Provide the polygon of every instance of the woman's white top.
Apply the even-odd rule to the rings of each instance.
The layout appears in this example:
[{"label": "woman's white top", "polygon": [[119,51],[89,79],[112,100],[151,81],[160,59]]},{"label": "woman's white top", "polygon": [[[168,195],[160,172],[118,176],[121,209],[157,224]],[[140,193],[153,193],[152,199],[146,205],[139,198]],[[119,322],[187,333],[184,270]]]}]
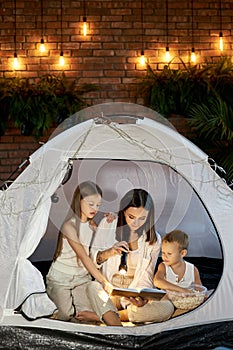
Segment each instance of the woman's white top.
[{"label": "woman's white top", "polygon": [[191,284],[194,283],[195,279],[194,270],[194,265],[186,261],[185,262],[185,272],[183,276],[179,282],[178,277],[178,275],[174,273],[174,272],[171,267],[164,264],[165,265],[166,273],[166,280],[181,287],[186,288],[190,287]]},{"label": "woman's white top", "polygon": [[[57,258],[55,262],[53,262],[53,268],[61,272],[72,275],[84,276],[88,274],[88,272],[70,245],[66,237],[64,235],[62,241],[62,247],[60,255]],[[75,237],[73,239],[80,242],[83,246],[88,256],[89,254],[89,249],[93,234],[93,230],[90,227],[89,222],[80,222],[79,238]]]},{"label": "woman's white top", "polygon": [[[161,245],[161,239],[160,235],[156,232],[157,240],[154,244],[150,245],[149,242],[146,242],[146,235],[145,233],[138,239],[138,243],[137,256],[137,262],[134,271],[135,271],[133,280],[129,287],[130,288],[150,288],[154,287],[153,280],[157,259],[160,251]],[[117,219],[110,223],[107,222],[106,218],[103,218],[98,227],[93,241],[92,248],[92,252],[93,260],[96,261],[96,256],[98,251],[102,251],[109,248],[113,246],[116,241],[115,237],[116,231]],[[113,275],[118,272],[120,261],[120,255],[115,255],[102,264],[102,272],[109,282],[111,282]]]},{"label": "woman's white top", "polygon": [[130,251],[129,252],[127,255],[127,265],[128,269],[127,271],[128,275],[133,276],[134,276],[138,263],[139,255],[139,251],[137,248],[136,250]]}]

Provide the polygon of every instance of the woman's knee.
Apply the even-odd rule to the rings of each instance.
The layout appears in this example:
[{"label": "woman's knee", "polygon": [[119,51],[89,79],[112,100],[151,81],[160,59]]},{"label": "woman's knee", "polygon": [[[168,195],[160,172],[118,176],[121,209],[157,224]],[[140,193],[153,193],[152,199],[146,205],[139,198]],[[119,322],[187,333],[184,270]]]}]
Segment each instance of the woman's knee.
[{"label": "woman's knee", "polygon": [[137,307],[133,305],[128,306],[128,311],[129,321],[137,323],[154,322],[161,322],[169,319],[172,315],[174,311],[174,307],[172,303],[170,301],[166,300],[167,301],[153,301],[150,303],[148,303],[142,307]]}]

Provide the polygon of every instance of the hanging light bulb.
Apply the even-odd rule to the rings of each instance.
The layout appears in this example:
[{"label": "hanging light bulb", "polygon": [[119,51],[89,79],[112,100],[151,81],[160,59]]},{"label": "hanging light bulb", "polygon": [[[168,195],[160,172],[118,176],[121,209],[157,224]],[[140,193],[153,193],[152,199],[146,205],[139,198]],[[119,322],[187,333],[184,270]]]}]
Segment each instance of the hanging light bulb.
[{"label": "hanging light bulb", "polygon": [[143,41],[144,28],[143,21],[144,23],[143,14],[143,0],[141,0],[141,49],[142,47],[141,52],[141,54],[139,59],[140,65],[145,65],[146,61],[146,59],[144,53],[144,39]]},{"label": "hanging light bulb", "polygon": [[43,0],[41,0],[41,38],[39,50],[42,54],[43,53],[46,51],[44,42],[43,33]]},{"label": "hanging light bulb", "polygon": [[59,64],[62,66],[64,66],[64,62],[65,64],[64,60],[63,51],[61,51],[60,54],[59,60]]},{"label": "hanging light bulb", "polygon": [[83,36],[87,36],[87,22],[86,7],[86,0],[83,0]]},{"label": "hanging light bulb", "polygon": [[196,55],[195,50],[196,49],[192,48],[191,55],[191,61],[192,63],[196,63]]},{"label": "hanging light bulb", "polygon": [[222,53],[223,49],[223,40],[222,25],[222,4],[221,0],[219,0],[219,17],[220,21],[219,26],[220,24],[219,40],[219,49]]},{"label": "hanging light bulb", "polygon": [[41,39],[39,51],[42,53],[44,53],[46,51],[45,47],[44,40],[42,37]]},{"label": "hanging light bulb", "polygon": [[166,51],[165,56],[166,62],[169,62],[170,60],[169,43],[168,45],[168,0],[166,0]]},{"label": "hanging light bulb", "polygon": [[146,61],[145,55],[144,54],[144,50],[141,50],[141,55],[139,60],[141,65],[145,65]]},{"label": "hanging light bulb", "polygon": [[60,66],[64,66],[64,59],[62,47],[63,42],[62,31],[62,6],[63,8],[62,4],[62,0],[60,2],[60,26],[61,42],[61,48],[59,62]]},{"label": "hanging light bulb", "polygon": [[13,67],[14,69],[18,69],[19,67],[18,59],[17,54],[18,53],[14,52]]},{"label": "hanging light bulb", "polygon": [[221,31],[219,34],[219,49],[222,53],[223,49],[223,35]]},{"label": "hanging light bulb", "polygon": [[14,48],[15,48],[14,52],[13,65],[13,69],[18,69],[19,67],[17,54],[16,47],[16,38],[17,28],[17,24],[16,19],[17,21],[16,8],[16,0],[14,0],[14,18],[15,16],[14,25]]},{"label": "hanging light bulb", "polygon": [[86,36],[87,36],[87,20],[85,15],[83,18],[83,35]]},{"label": "hanging light bulb", "polygon": [[169,62],[171,57],[170,55],[169,48],[167,45],[166,49],[165,58],[166,56],[166,61]]},{"label": "hanging light bulb", "polygon": [[191,57],[190,59],[191,63],[195,64],[196,62],[196,55],[194,47],[194,17],[193,4],[193,0],[191,2],[191,15],[192,23],[191,21],[192,31],[192,42]]}]

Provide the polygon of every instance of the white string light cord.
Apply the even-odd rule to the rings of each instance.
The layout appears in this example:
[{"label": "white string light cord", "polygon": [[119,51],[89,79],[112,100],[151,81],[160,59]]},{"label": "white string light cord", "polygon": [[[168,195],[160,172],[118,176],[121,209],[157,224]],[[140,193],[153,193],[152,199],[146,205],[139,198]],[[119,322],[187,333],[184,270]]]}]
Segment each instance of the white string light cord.
[{"label": "white string light cord", "polygon": [[[165,164],[172,168],[179,173],[176,160],[182,160],[182,162],[179,162],[179,167],[190,165],[198,165],[198,164],[202,166],[203,170],[206,165],[208,159],[206,157],[201,160],[195,160],[190,157],[185,157],[177,154],[174,156],[165,145],[163,150],[156,148],[146,144],[146,140],[140,142],[136,139],[123,130],[118,126],[119,124],[113,122],[109,123],[109,119],[103,116],[95,118],[95,122],[101,123],[108,126],[110,128],[115,131],[118,135],[129,143],[132,144],[142,150],[147,154],[155,161],[160,163]],[[196,184],[200,183],[203,185],[209,183],[214,183],[215,187],[222,188],[222,181],[226,181],[217,175],[216,177],[216,169],[223,170],[224,174],[225,173],[224,169],[220,167],[214,162],[214,167],[211,166],[214,170],[213,174],[214,178],[213,177],[209,180],[203,180],[203,178],[194,178],[194,173],[192,173],[192,179]],[[182,136],[176,131],[178,137],[184,137]],[[149,135],[154,135],[151,131]],[[224,195],[226,190],[223,190]],[[150,132],[147,130],[148,134]]]},{"label": "white string light cord", "polygon": [[[126,132],[119,127],[117,123],[109,123],[109,120],[102,117],[95,120],[100,123],[102,120],[102,124],[106,125],[117,133],[118,135],[129,143],[134,145],[147,154],[154,160],[161,163],[165,164],[169,166],[178,172],[177,163],[174,159],[178,159],[183,161],[181,164],[179,161],[179,166],[183,166],[199,164],[206,165],[207,161],[207,158],[203,158],[203,160],[195,160],[189,157],[185,157],[177,154],[175,156],[169,152],[169,149],[165,146],[166,149],[160,150],[162,149],[157,149],[147,144],[145,139],[143,142],[138,142],[138,140],[134,138]],[[196,178],[196,179],[192,178],[195,182],[209,183],[213,182],[213,180],[205,181]],[[222,180],[219,176],[214,182],[222,182]],[[214,170],[218,169],[222,169],[220,166],[219,168],[215,162],[215,166]],[[178,137],[182,136],[177,132]],[[152,131],[150,134],[153,135]],[[147,130],[148,134],[150,132]]]},{"label": "white string light cord", "polygon": [[[145,138],[141,143],[135,138],[120,127],[120,125],[114,122],[109,122],[109,119],[104,117],[96,117],[93,121],[88,129],[78,141],[78,148],[71,154],[69,150],[63,150],[55,149],[59,152],[63,151],[62,162],[60,159],[45,173],[43,173],[43,165],[46,161],[46,150],[32,165],[29,174],[25,181],[23,175],[20,175],[19,179],[8,188],[5,190],[0,191],[0,199],[1,215],[18,215],[36,210],[37,206],[40,205],[47,200],[47,195],[44,196],[51,183],[59,181],[51,196],[60,185],[70,165],[70,159],[78,159],[81,151],[82,151],[88,137],[96,125],[96,123],[105,125],[109,128],[122,139],[133,146],[149,156],[149,160],[152,160],[167,165],[176,171],[179,172],[177,165],[177,160],[179,160],[179,167],[185,167],[189,165],[196,166],[200,165],[204,168],[207,162],[207,158],[206,157],[201,160],[197,160],[193,159],[189,156],[185,157],[184,155],[176,154],[171,153],[168,147],[165,145],[164,149],[158,149],[148,144]],[[223,180],[213,171],[213,176],[208,180],[194,176],[196,175],[192,171],[192,182],[199,184],[213,183],[218,188],[222,187]],[[24,196],[24,189],[28,189],[28,206],[23,205],[22,207],[16,205],[17,197],[13,194],[20,193]],[[30,202],[30,191],[34,194],[35,200],[34,202]],[[77,141],[74,141],[68,149],[73,150]],[[149,133],[149,130],[142,129],[148,133]],[[177,134],[180,138],[181,136],[177,131]],[[49,147],[48,142],[45,146]],[[226,193],[223,189],[224,195],[226,195]],[[189,178],[185,180],[189,182]],[[135,150],[135,155],[138,153]],[[150,134],[153,135],[152,130]]]},{"label": "white string light cord", "polygon": [[[84,134],[75,152],[71,155],[68,151],[53,149],[54,151],[63,152],[62,158],[57,159],[57,162],[47,170],[47,173],[43,172],[43,164],[45,164],[47,159],[46,155],[46,151],[33,162],[25,171],[26,177],[21,174],[11,186],[0,191],[0,200],[1,214],[4,216],[15,216],[35,211],[38,206],[43,204],[43,202],[47,201],[48,197],[47,189],[49,188],[51,183],[56,182],[57,177],[61,178],[58,182],[57,186],[51,194],[51,197],[62,181],[70,164],[70,158],[76,159],[80,151],[85,143],[86,139],[95,125],[93,122],[90,128]],[[27,205],[20,206],[18,202],[20,196],[20,202],[25,195],[27,204]],[[69,149],[73,149],[76,142],[74,140]],[[44,147],[48,146],[48,143],[44,145]]]}]

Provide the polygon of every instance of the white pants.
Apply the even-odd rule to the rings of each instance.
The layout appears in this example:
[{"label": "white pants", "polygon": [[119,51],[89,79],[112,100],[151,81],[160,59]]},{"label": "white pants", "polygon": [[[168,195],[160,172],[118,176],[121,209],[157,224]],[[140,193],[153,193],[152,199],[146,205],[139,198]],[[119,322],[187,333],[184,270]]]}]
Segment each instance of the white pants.
[{"label": "white pants", "polygon": [[127,307],[129,321],[137,323],[152,322],[161,322],[166,320],[170,318],[172,315],[174,311],[174,307],[170,300],[165,300],[149,300],[147,304],[146,304],[142,307],[138,307],[132,304]]},{"label": "white pants", "polygon": [[[149,300],[148,303],[141,307],[138,307],[130,303],[127,307],[128,317],[130,322],[135,323],[157,322],[161,322],[166,320],[170,318],[173,314],[175,309],[171,301],[165,298],[162,300]],[[111,299],[113,303],[118,310],[122,310],[123,308],[121,304],[121,297],[116,296],[112,296]]]},{"label": "white pants", "polygon": [[[57,318],[60,320],[69,321],[80,311],[94,311],[102,321],[102,316],[108,311],[113,311],[117,313],[117,311],[106,293],[98,282],[93,282],[88,274],[83,277],[66,274],[55,269],[51,266],[48,274],[46,278],[47,286],[47,293],[51,300],[54,302],[58,309],[58,313]],[[103,294],[107,299],[100,298]]]}]

